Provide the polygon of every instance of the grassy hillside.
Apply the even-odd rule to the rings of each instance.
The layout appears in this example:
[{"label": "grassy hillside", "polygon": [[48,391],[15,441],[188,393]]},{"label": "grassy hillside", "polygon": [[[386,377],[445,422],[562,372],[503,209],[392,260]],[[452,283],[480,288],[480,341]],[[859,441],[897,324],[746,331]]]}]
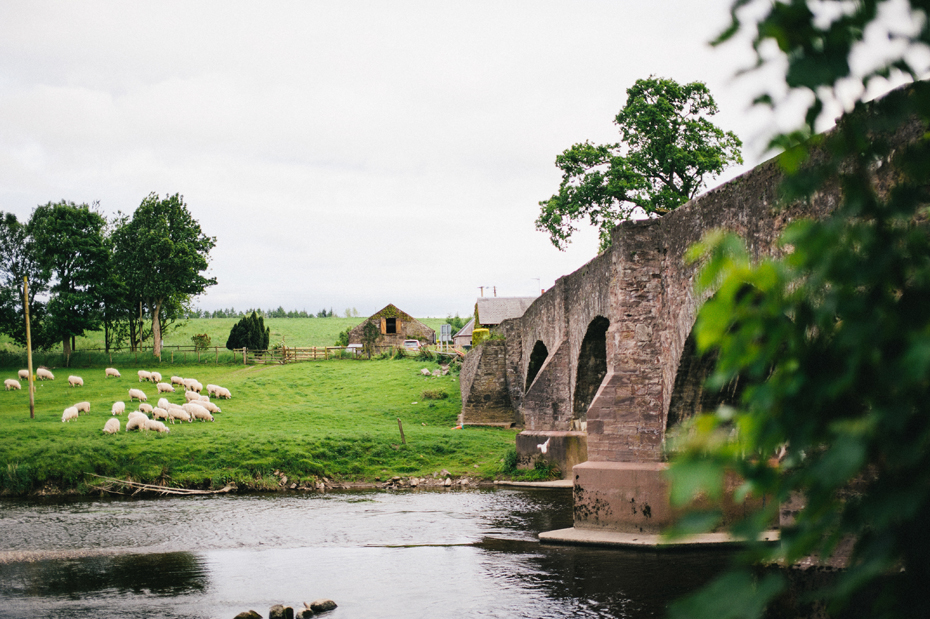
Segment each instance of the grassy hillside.
[{"label": "grassy hillside", "polygon": [[[358,318],[329,317],[331,318],[273,318],[265,319],[265,325],[271,329],[271,344],[279,343],[284,339],[288,346],[299,347],[322,346],[333,346],[339,333],[362,322],[364,317]],[[231,329],[240,318],[219,318],[215,319],[192,319],[187,321],[177,329],[171,331],[164,336],[164,344],[170,346],[191,346],[191,336],[204,333],[209,335],[214,346],[224,347]],[[104,348],[104,336],[102,331],[89,333],[76,340],[76,349]],[[444,318],[420,318],[419,320],[439,333],[440,325],[446,323]],[[5,336],[0,336],[0,350],[20,350]]]},{"label": "grassy hillside", "polygon": [[[173,372],[230,388],[234,399],[217,402],[222,408],[214,423],[169,424],[170,434],[127,432],[107,436],[101,431],[114,401],[125,400],[129,407],[127,389],[142,387],[153,405],[158,398],[154,384],[137,382],[136,367],[121,367],[122,379],[104,379],[103,367],[73,371],[84,378],[84,388],[69,388],[66,370],[58,370],[54,381],[37,383],[36,419],[29,419],[27,390],[0,392],[0,492],[19,494],[49,486],[87,492],[88,473],[184,487],[221,487],[232,480],[245,489],[277,486],[276,469],[298,483],[322,476],[350,480],[371,480],[393,476],[426,476],[445,468],[454,474],[493,478],[503,457],[514,444],[514,431],[480,428],[453,430],[460,407],[458,376],[424,378],[418,370],[439,367],[434,363],[406,359],[402,360],[312,362],[282,366],[171,366],[163,363],[159,368],[166,380]],[[85,399],[91,403],[91,412],[65,424],[60,421],[63,409]],[[446,392],[448,399],[424,400],[425,390]],[[401,444],[397,419],[402,418],[407,444]],[[183,403],[183,393],[168,394],[170,402]],[[2,371],[0,378],[15,377],[15,371]]]}]

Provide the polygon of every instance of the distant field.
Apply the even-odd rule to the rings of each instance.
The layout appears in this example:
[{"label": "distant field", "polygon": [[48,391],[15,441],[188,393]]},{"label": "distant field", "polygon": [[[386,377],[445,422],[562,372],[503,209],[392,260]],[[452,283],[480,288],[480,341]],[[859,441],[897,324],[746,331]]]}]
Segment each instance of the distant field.
[{"label": "distant field", "polygon": [[[322,361],[273,366],[156,366],[166,380],[174,373],[229,387],[234,399],[216,402],[223,408],[213,423],[170,424],[171,434],[123,432],[113,436],[101,433],[114,401],[125,400],[129,411],[128,388],[142,388],[153,405],[158,398],[154,384],[137,382],[136,367],[120,367],[122,379],[104,378],[103,367],[71,370],[84,378],[84,388],[69,388],[66,369],[56,370],[56,380],[37,383],[36,419],[29,419],[27,391],[0,391],[0,492],[20,495],[46,487],[87,492],[95,474],[177,486],[219,488],[232,481],[242,488],[277,488],[276,469],[298,484],[322,477],[352,480],[372,480],[394,476],[426,476],[445,468],[455,475],[494,478],[507,451],[513,448],[515,431],[486,428],[452,429],[461,407],[458,376],[422,377],[419,369],[440,367],[431,361],[389,360],[368,361]],[[85,399],[91,403],[91,412],[65,424],[60,421],[63,409]],[[425,390],[447,393],[446,399],[423,399]],[[397,419],[402,419],[407,443],[401,443]],[[170,402],[182,403],[182,392],[167,395]],[[15,371],[3,370],[0,378],[16,377]],[[124,426],[126,414],[118,418]]]},{"label": "distant field", "polygon": [[[284,341],[291,347],[333,346],[340,332],[359,324],[366,318],[362,317],[349,318],[335,317],[327,318],[265,318],[265,325],[271,329],[271,345]],[[170,346],[191,346],[191,336],[204,333],[210,336],[213,346],[224,347],[230,331],[239,318],[228,318],[206,319],[190,319],[176,330],[172,330],[164,336],[164,344]],[[104,348],[104,340],[103,331],[89,333],[83,337],[77,338],[76,349]],[[440,325],[445,323],[445,318],[420,318],[419,320],[439,333]],[[6,336],[0,336],[0,350],[19,350]]]}]

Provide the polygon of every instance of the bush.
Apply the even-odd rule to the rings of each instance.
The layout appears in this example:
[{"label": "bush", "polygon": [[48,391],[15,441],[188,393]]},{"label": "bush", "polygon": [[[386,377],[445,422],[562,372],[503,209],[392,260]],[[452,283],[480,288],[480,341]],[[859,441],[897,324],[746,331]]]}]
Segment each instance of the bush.
[{"label": "bush", "polygon": [[426,400],[437,400],[446,399],[449,397],[448,393],[442,390],[435,389],[437,390],[425,390],[422,392],[421,399]]},{"label": "bush", "polygon": [[211,337],[207,334],[197,334],[190,337],[194,345],[196,350],[203,350],[210,347],[212,344]]},{"label": "bush", "polygon": [[270,339],[270,328],[265,328],[263,318],[259,316],[254,310],[252,314],[243,318],[232,327],[226,346],[230,350],[245,348],[252,350],[268,350]]},{"label": "bush", "polygon": [[485,328],[477,328],[473,330],[472,339],[472,346],[475,347],[479,346],[490,334],[489,330]]}]

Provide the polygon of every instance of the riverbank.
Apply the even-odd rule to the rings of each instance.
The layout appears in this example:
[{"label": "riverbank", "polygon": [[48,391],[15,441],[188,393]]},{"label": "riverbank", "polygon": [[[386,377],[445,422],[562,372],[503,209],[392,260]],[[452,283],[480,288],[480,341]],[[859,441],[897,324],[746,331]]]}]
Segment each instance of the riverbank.
[{"label": "riverbank", "polygon": [[[100,492],[100,476],[172,488],[221,489],[230,484],[240,492],[314,490],[320,487],[380,487],[414,479],[426,486],[446,482],[488,483],[498,476],[506,453],[513,448],[515,431],[495,428],[455,428],[460,405],[458,375],[424,376],[421,369],[440,370],[439,363],[407,358],[372,361],[338,360],[275,366],[173,366],[166,363],[146,368],[120,367],[121,378],[104,378],[104,367],[75,370],[84,380],[84,387],[68,387],[68,369],[53,369],[55,380],[37,382],[35,419],[29,419],[27,391],[0,391],[0,491],[3,495],[90,494]],[[166,381],[175,374],[225,386],[232,392],[232,399],[216,401],[222,410],[211,424],[204,422],[169,424],[170,433],[136,432],[102,433],[114,401],[126,401],[128,411],[138,407],[129,401],[128,389],[141,387],[153,406],[159,397],[153,384],[138,382],[138,369],[158,370]],[[62,410],[81,401],[90,402],[90,412],[68,423],[61,422]],[[181,391],[165,395],[173,404],[185,401]],[[15,368],[0,371],[3,378],[16,377]],[[118,417],[125,427],[126,414]]]}]

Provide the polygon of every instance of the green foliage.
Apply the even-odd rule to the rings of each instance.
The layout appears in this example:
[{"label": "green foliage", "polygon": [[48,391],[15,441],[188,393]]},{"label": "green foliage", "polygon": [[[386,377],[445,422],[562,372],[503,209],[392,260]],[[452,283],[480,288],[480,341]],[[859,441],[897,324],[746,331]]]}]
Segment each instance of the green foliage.
[{"label": "green foliage", "polygon": [[563,251],[576,228],[575,222],[587,218],[600,232],[602,250],[611,244],[610,232],[621,221],[630,220],[637,211],[652,216],[667,213],[693,198],[709,178],[720,174],[729,164],[742,163],[740,139],[732,132],[724,132],[707,119],[719,111],[706,85],[697,82],[679,85],[675,80],[652,77],[638,80],[627,91],[627,102],[613,121],[620,129],[621,143],[597,145],[586,142],[574,145],[556,158],[556,165],[563,174],[558,194],[539,203],[541,211],[536,223],[537,230],[548,233],[552,244]]},{"label": "green foliage", "polygon": [[363,349],[367,354],[370,359],[371,357],[376,343],[380,335],[380,331],[378,326],[372,320],[368,320],[364,325],[362,331],[362,339]]},{"label": "green foliage", "polygon": [[483,328],[477,328],[473,330],[472,337],[472,346],[475,347],[479,346],[483,341],[489,338],[490,333],[489,329]]},{"label": "green foliage", "polygon": [[436,360],[436,354],[432,351],[425,347],[421,347],[417,353],[415,357],[417,360],[422,361],[431,362]]},{"label": "green foliage", "polygon": [[197,350],[203,350],[210,347],[212,345],[212,341],[209,335],[205,333],[201,334],[197,334],[191,337],[191,340]]},{"label": "green foliage", "polygon": [[423,391],[421,395],[421,399],[426,400],[441,400],[446,399],[450,396],[447,391],[440,389],[429,389]]},{"label": "green foliage", "polygon": [[251,350],[268,350],[270,341],[270,328],[265,327],[263,318],[253,311],[252,314],[243,318],[237,323],[232,328],[226,343],[226,348],[232,350],[244,348]]},{"label": "green foliage", "polygon": [[[881,28],[877,2],[822,3],[836,9],[834,20],[818,19],[806,2],[772,3],[758,23],[744,24],[736,12],[745,2],[734,2],[732,27],[721,36],[722,41],[745,29],[755,30],[758,51],[773,41],[785,56],[771,58],[759,52],[759,64],[787,61],[786,83],[811,99],[803,128],[773,139],[773,145],[789,149],[779,160],[788,176],[783,188],[786,200],[805,200],[827,185],[842,189],[842,198],[830,219],[793,223],[782,236],[785,257],[752,263],[749,252],[736,238],[718,235],[707,239],[692,255],[707,260],[698,281],[704,291],[718,290],[700,311],[695,329],[699,352],[716,351],[719,359],[707,387],[718,388],[737,376],[747,383],[740,405],[698,416],[670,472],[682,500],[698,491],[719,492],[723,470],[733,470],[745,479],[741,492],[770,496],[766,510],[737,524],[733,531],[753,537],[777,514],[778,504],[797,494],[806,501],[792,526],[782,528],[781,545],[752,552],[746,558],[790,564],[808,555],[831,558],[844,538],[855,542],[848,568],[838,573],[835,587],[811,594],[837,610],[858,590],[883,580],[872,607],[856,609],[870,617],[930,617],[930,540],[927,516],[930,511],[930,313],[930,231],[928,224],[930,149],[925,130],[930,122],[930,84],[917,82],[865,107],[860,101],[833,132],[806,143],[837,84],[850,76],[849,57],[869,25]],[[757,581],[744,572],[729,573],[703,593],[676,607],[680,617],[757,617],[785,585],[775,575]],[[893,32],[897,50],[861,79],[863,84],[894,71],[914,74],[905,59],[910,48],[930,44],[930,28]],[[916,128],[917,140],[906,147],[890,147],[889,133]],[[913,22],[925,19],[925,4],[909,3]],[[721,615],[720,591],[735,603]],[[760,97],[762,105],[774,105],[775,92]],[[873,183],[875,171],[887,176],[882,184]],[[779,464],[770,461],[777,452],[785,455]]]},{"label": "green foliage", "polygon": [[344,331],[340,332],[335,342],[335,345],[345,347],[349,345],[349,335],[353,327],[347,327]]},{"label": "green foliage", "polygon": [[446,317],[445,323],[451,325],[453,334],[457,333],[459,331],[467,324],[470,319],[470,317],[461,318],[457,312],[454,317],[450,314]]}]

